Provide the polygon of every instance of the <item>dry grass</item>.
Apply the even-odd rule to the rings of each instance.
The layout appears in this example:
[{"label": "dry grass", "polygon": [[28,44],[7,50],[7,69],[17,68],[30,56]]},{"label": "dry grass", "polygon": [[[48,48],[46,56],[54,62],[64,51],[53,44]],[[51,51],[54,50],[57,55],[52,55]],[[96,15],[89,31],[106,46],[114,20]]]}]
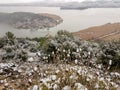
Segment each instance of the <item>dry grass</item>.
[{"label": "dry grass", "polygon": [[[20,75],[19,78],[14,78],[13,80],[12,76],[6,78],[6,79],[8,82],[10,87],[14,87],[15,90],[28,90],[26,89],[31,88],[35,85],[37,85],[44,90],[54,90],[53,87],[55,85],[55,84],[59,86],[56,90],[62,90],[62,88],[66,86],[70,86],[72,90],[78,90],[76,86],[75,87],[75,83],[80,83],[85,87],[89,89],[87,90],[96,90],[95,86],[97,82],[99,86],[99,89],[97,90],[107,90],[106,87],[108,86],[109,88],[109,90],[118,90],[109,84],[111,83],[104,80],[99,80],[98,76],[95,75],[96,71],[92,70],[94,71],[91,73],[91,69],[90,71],[87,67],[83,66],[73,65],[68,65],[70,64],[66,65],[62,64],[57,66],[53,64],[49,65],[48,64],[46,65],[41,65],[39,68],[39,73],[37,72],[35,72],[31,75],[33,76],[27,76],[26,74],[23,76],[22,76],[19,74]],[[56,79],[54,80],[52,80],[50,78],[51,75],[55,75],[56,77]],[[0,84],[0,90],[3,90],[4,84]],[[5,79],[5,76],[1,76],[0,80],[1,79]],[[30,79],[33,81],[31,82],[27,81]],[[89,77],[89,75],[92,75],[92,78]],[[78,71],[79,69],[81,72],[80,74]],[[50,84],[52,87],[48,87]],[[48,80],[47,82],[43,80]],[[100,70],[94,69],[98,71]],[[57,71],[58,69],[58,73]],[[42,75],[43,74],[45,75]],[[51,80],[49,80],[48,79],[49,79]],[[106,85],[107,83],[107,86]]]},{"label": "dry grass", "polygon": [[118,40],[120,37],[120,23],[115,23],[111,24],[109,23],[101,26],[97,26],[93,27],[83,30],[73,33],[74,35],[87,40],[97,39],[108,40]]}]

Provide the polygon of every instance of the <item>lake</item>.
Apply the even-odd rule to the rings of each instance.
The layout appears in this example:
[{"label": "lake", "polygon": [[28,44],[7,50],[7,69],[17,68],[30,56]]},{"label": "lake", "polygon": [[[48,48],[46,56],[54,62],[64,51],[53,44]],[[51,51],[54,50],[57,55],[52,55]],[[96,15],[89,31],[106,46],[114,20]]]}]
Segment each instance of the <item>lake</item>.
[{"label": "lake", "polygon": [[0,12],[5,12],[9,13],[16,12],[25,12],[42,13],[49,13],[58,15],[64,20],[63,23],[60,24],[53,28],[50,28],[49,31],[47,29],[39,30],[18,30],[13,28],[9,28],[5,26],[1,25],[0,26],[0,36],[4,36],[4,35],[7,31],[11,31],[12,32],[18,37],[42,37],[48,34],[49,33],[51,33],[51,35],[55,35],[55,33],[59,30],[66,30],[70,32],[73,32],[88,28],[89,27],[96,26],[108,23],[120,22],[120,8],[92,8],[84,10],[62,10],[58,7],[40,7],[24,6],[11,6],[7,7],[0,7]]}]

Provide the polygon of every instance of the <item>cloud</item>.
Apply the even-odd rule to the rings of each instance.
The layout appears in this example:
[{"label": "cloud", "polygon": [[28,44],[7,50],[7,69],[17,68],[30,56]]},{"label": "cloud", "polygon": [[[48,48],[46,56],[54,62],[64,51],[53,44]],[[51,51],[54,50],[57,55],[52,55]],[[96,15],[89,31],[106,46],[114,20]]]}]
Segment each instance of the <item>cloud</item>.
[{"label": "cloud", "polygon": [[0,0],[0,3],[24,3],[36,1],[41,1],[39,0]]}]

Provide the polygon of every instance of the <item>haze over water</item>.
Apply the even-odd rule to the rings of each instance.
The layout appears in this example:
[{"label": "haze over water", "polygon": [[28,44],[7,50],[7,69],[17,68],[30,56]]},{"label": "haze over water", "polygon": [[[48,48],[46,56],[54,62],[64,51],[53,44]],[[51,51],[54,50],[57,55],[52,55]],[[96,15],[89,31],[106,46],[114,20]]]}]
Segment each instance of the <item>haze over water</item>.
[{"label": "haze over water", "polygon": [[[23,7],[18,6],[16,7],[13,6],[9,7],[0,7],[0,12],[5,12],[9,13],[16,12],[25,12],[42,13],[49,13],[58,15],[65,21],[59,25],[53,28],[52,28],[49,30],[52,35],[53,35],[59,30],[67,30],[71,32],[73,32],[81,30],[89,27],[102,25],[103,24],[116,22],[120,22],[120,8],[94,8],[83,10],[60,10],[60,8],[52,7],[25,7],[21,6]],[[21,37],[37,37],[35,36],[39,37],[44,36],[48,34],[48,30],[17,30],[12,28],[8,28],[4,29],[1,26],[0,32],[0,36],[2,36],[8,31],[9,31],[13,32],[16,36]]]}]

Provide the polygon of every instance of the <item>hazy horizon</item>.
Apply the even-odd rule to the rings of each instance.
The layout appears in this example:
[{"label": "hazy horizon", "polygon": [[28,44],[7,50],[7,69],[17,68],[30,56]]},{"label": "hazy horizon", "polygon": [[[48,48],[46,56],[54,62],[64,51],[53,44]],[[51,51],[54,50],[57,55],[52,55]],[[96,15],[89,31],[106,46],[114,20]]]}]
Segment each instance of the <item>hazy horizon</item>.
[{"label": "hazy horizon", "polygon": [[[21,1],[15,0],[0,0],[0,4],[11,3],[23,3],[36,2],[43,1],[56,2],[71,2],[75,1],[79,2],[86,1],[88,1],[89,0],[86,0],[19,0]],[[90,0],[89,1],[94,1],[96,0]]]}]

